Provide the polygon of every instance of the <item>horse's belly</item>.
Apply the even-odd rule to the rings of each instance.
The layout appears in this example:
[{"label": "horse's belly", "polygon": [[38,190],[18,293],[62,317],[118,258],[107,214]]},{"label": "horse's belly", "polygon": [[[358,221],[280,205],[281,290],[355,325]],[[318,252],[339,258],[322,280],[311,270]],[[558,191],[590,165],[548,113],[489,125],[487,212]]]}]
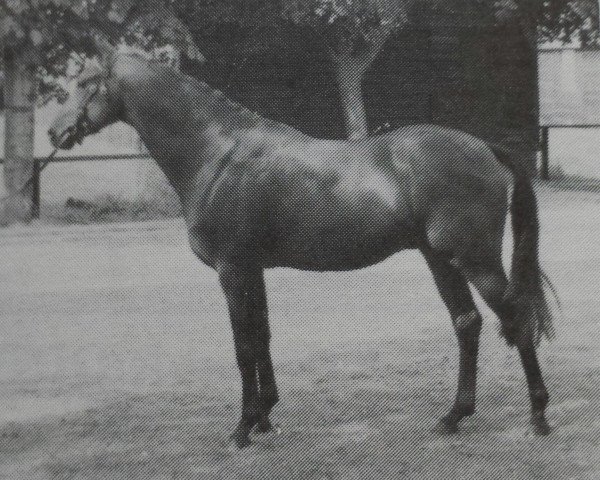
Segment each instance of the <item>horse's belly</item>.
[{"label": "horse's belly", "polygon": [[331,222],[317,223],[307,222],[300,228],[290,228],[277,238],[276,247],[268,254],[271,266],[282,266],[310,270],[351,270],[372,265],[403,249],[416,248],[416,242],[413,228],[408,221],[399,221],[391,215],[384,219],[375,215],[371,216],[358,216],[350,221],[346,221],[332,218]]},{"label": "horse's belly", "polygon": [[318,248],[311,247],[309,251],[306,250],[293,253],[288,252],[284,255],[272,257],[273,262],[267,262],[266,266],[271,267],[285,267],[294,268],[302,270],[325,271],[342,271],[359,269],[374,265],[384,260],[398,251],[408,248],[415,248],[412,243],[406,243],[401,245],[388,246],[385,248],[366,248],[362,249],[341,247],[336,249]]}]

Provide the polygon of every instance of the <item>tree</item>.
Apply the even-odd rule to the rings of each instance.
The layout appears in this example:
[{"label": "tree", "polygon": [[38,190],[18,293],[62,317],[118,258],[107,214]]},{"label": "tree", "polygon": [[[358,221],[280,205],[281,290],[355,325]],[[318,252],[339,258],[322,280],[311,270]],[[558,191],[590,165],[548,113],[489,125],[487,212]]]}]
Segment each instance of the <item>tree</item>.
[{"label": "tree", "polygon": [[64,74],[68,60],[73,53],[86,56],[95,54],[95,41],[99,36],[117,42],[122,40],[137,42],[146,47],[164,43],[173,43],[187,55],[200,60],[202,55],[194,46],[186,27],[169,10],[170,2],[159,0],[0,0],[0,55],[4,71],[4,100],[6,113],[4,165],[4,179],[9,199],[4,204],[4,216],[6,222],[30,220],[30,188],[21,190],[33,172],[34,134],[34,107],[39,94],[56,92],[56,83],[52,81],[53,76]]},{"label": "tree", "polygon": [[356,139],[368,136],[368,126],[362,94],[362,82],[365,74],[389,37],[395,30],[407,22],[407,17],[404,0],[289,0],[284,4],[283,17],[297,24],[310,26],[321,39],[330,56],[334,70],[342,103],[348,139]]}]

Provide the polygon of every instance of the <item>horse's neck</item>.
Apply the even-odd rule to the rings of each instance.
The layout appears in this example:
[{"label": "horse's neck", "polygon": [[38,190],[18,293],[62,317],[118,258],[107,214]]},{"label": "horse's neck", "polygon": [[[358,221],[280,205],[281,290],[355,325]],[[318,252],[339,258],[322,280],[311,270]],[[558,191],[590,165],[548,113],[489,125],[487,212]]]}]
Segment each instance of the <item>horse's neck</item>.
[{"label": "horse's neck", "polygon": [[140,69],[147,70],[131,74],[122,82],[125,108],[125,121],[135,128],[152,156],[165,174],[183,202],[194,187],[193,182],[200,170],[208,163],[225,155],[234,143],[235,130],[231,128],[224,134],[219,121],[210,107],[213,101],[210,90],[203,91],[188,84],[177,74],[169,77],[160,70],[156,73],[147,65],[141,65]]}]

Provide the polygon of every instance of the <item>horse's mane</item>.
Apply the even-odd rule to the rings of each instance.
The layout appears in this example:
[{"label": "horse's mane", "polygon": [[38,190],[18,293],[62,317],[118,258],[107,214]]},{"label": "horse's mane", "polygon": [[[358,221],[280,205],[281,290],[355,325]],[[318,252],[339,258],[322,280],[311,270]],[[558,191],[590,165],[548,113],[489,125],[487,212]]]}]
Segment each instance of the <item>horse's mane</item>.
[{"label": "horse's mane", "polygon": [[193,91],[195,91],[204,97],[208,97],[211,102],[207,107],[212,115],[216,118],[228,120],[229,124],[248,126],[257,126],[262,125],[283,130],[294,130],[290,126],[268,119],[242,105],[226,96],[221,90],[215,88],[203,81],[167,66],[159,60],[145,57],[142,53],[132,51],[119,53],[120,56],[129,56],[138,58],[148,65],[154,72],[169,76],[172,79],[177,79],[182,85],[186,85]]}]

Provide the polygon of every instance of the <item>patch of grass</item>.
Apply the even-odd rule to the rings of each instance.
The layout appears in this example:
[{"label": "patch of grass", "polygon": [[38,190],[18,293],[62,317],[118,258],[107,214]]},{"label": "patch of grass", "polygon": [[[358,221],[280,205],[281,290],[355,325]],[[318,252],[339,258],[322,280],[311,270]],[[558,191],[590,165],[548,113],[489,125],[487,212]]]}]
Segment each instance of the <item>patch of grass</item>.
[{"label": "patch of grass", "polygon": [[111,195],[105,195],[91,201],[78,199],[70,197],[63,205],[50,204],[42,206],[41,214],[43,218],[52,222],[82,224],[133,221],[142,221],[178,217],[181,213],[181,206],[174,200],[167,201],[144,199],[131,200]]}]

